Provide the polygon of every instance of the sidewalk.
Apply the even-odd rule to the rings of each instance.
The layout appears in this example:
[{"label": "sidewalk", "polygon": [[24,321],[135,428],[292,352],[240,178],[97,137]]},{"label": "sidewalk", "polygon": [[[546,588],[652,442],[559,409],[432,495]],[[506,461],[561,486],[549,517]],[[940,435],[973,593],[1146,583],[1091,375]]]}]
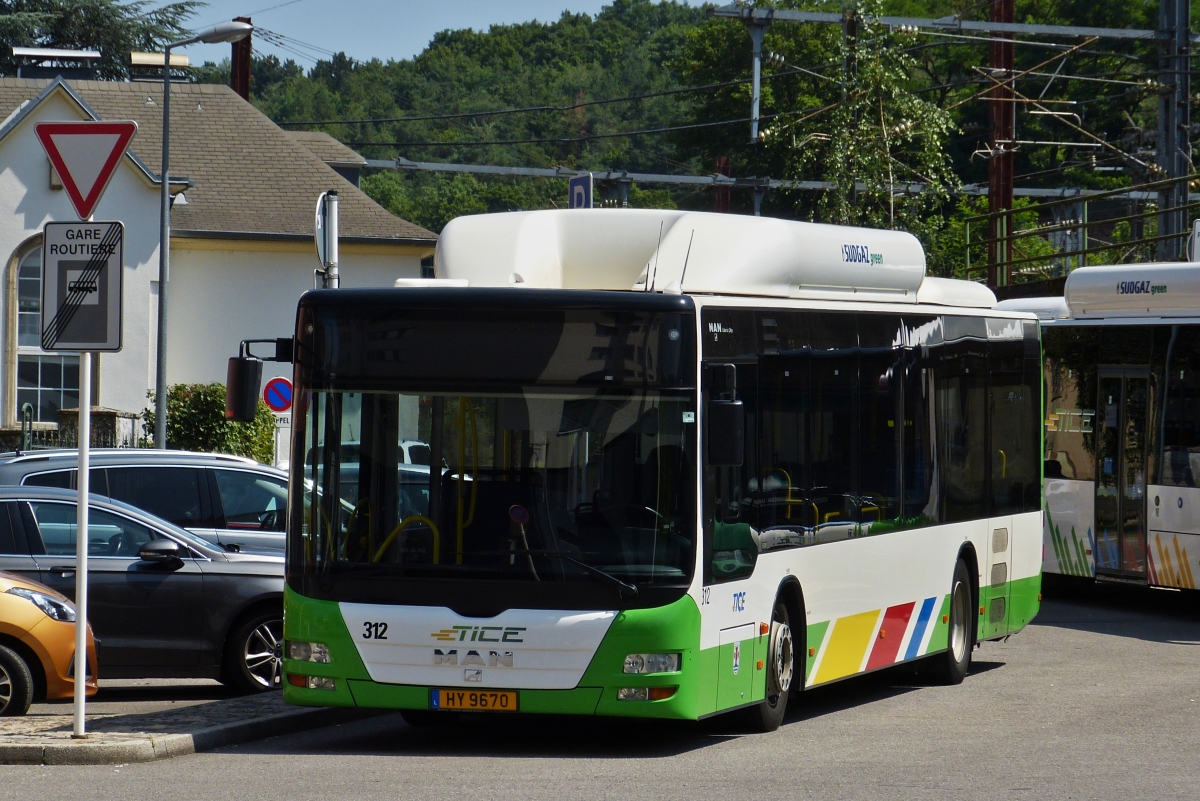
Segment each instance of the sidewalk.
[{"label": "sidewalk", "polygon": [[60,705],[63,714],[41,714],[0,718],[0,764],[109,764],[142,762],[194,753],[282,734],[317,728],[362,716],[358,710],[300,708],[285,705],[280,692],[218,700],[140,714],[88,714],[86,741],[71,739],[73,719],[70,705]]}]

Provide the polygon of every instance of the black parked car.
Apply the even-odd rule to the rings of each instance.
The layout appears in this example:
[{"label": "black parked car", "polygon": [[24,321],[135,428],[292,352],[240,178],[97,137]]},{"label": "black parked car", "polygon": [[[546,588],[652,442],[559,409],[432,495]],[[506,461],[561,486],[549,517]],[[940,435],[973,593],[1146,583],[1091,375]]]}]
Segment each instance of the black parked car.
[{"label": "black parked car", "polygon": [[[98,449],[91,451],[90,491],[122,501],[188,530],[215,545],[233,545],[260,550],[284,550],[288,480],[287,472],[251,460],[231,455],[145,449]],[[36,486],[75,489],[78,455],[74,449],[0,454],[0,486]]]},{"label": "black parked car", "polygon": [[[89,504],[88,546],[89,560],[89,619],[98,642],[100,676],[107,678],[134,677],[186,677],[213,678],[246,692],[278,688],[281,682],[283,557],[262,553],[228,551],[130,505],[94,495]],[[0,568],[44,583],[68,597],[75,598],[77,494],[72,490],[25,486],[0,489]]]}]

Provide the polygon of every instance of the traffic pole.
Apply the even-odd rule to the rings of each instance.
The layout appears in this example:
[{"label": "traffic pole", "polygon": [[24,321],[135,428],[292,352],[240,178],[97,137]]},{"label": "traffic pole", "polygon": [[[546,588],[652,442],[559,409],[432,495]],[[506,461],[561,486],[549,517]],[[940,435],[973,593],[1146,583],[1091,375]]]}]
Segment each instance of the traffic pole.
[{"label": "traffic pole", "polygon": [[87,738],[85,713],[87,678],[88,536],[90,437],[91,363],[91,353],[80,353],[80,394],[78,428],[77,526],[76,531],[77,546],[74,695],[74,716],[73,739]]}]

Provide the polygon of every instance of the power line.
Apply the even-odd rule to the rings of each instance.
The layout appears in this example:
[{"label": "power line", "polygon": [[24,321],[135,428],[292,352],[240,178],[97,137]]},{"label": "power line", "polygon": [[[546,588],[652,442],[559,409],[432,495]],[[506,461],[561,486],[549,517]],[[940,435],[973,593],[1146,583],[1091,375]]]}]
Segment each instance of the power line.
[{"label": "power line", "polygon": [[338,55],[335,51],[330,50],[302,41],[290,36],[263,28],[256,28],[254,33],[265,34],[288,43],[293,46],[330,56]]},{"label": "power line", "polygon": [[[752,79],[746,78],[692,87],[686,87],[612,98],[579,102],[568,105],[544,105],[483,111],[398,117],[312,120],[276,122],[280,126],[301,126],[314,125],[399,123],[408,122],[485,117],[527,113],[571,111],[580,108],[709,90],[749,83]],[[769,77],[781,77],[787,75],[798,74],[801,70],[790,70],[785,72],[776,73]]]},{"label": "power line", "polygon": [[[367,168],[417,172],[421,171],[557,179],[563,180],[590,173],[597,182],[632,182],[690,186],[695,193],[709,187],[721,187],[802,191],[828,191],[836,189],[838,185],[828,181],[786,180],[764,177],[740,178],[714,174],[696,175],[637,173],[620,170],[579,170],[562,167],[542,168],[436,162],[420,162],[397,157],[397,159],[367,159]],[[1042,188],[1018,188],[1013,189],[1016,196],[1042,198],[1088,197],[1098,195],[1114,199],[1154,199],[1157,193],[1135,190],[1093,190],[1074,187]],[[989,191],[987,184],[966,184],[951,194],[986,196]],[[925,185],[920,183],[903,183],[896,186],[898,190],[915,193],[925,191]],[[859,182],[855,184],[860,191],[867,188],[865,183]],[[1193,199],[1200,200],[1200,194],[1192,194]]]},{"label": "power line", "polygon": [[[576,137],[535,137],[519,139],[500,140],[426,141],[422,142],[352,141],[343,143],[351,147],[385,146],[390,147],[438,147],[483,146],[544,143],[573,144],[595,140],[654,134],[676,131],[715,127],[748,122],[751,118],[747,118],[618,132],[599,134],[589,134]],[[759,119],[763,120],[814,112],[821,109],[807,109],[799,111],[762,115]]]},{"label": "power line", "polygon": [[274,5],[252,12],[245,16],[253,16],[261,14],[304,1],[305,0],[286,0],[288,1]]},{"label": "power line", "polygon": [[[579,102],[568,105],[544,105],[483,111],[396,117],[283,121],[276,122],[280,127],[398,123],[487,117],[526,113],[571,111],[576,109],[601,105],[726,88],[753,82],[751,77],[690,87],[685,87],[611,98]],[[823,63],[810,69],[787,65],[792,68],[762,76],[766,80],[803,74],[814,75],[815,71],[839,66],[841,61]],[[901,53],[919,49],[929,45],[920,45],[902,49]]]}]

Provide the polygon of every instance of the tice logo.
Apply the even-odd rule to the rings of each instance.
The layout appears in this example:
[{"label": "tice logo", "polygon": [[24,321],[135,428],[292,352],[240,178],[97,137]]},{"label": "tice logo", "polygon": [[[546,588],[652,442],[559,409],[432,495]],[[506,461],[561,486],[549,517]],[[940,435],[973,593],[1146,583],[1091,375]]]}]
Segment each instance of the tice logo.
[{"label": "tice logo", "polygon": [[1087,433],[1093,433],[1093,422],[1096,414],[1095,410],[1083,409],[1057,409],[1053,412],[1048,414],[1045,423],[1046,432]]},{"label": "tice logo", "polygon": [[1134,294],[1149,294],[1154,295],[1167,293],[1168,289],[1167,284],[1152,284],[1147,280],[1140,281],[1123,281],[1118,283],[1117,288],[1117,294],[1121,295]]},{"label": "tice logo", "polygon": [[868,246],[862,245],[843,244],[841,247],[842,251],[843,262],[851,264],[882,264],[883,258],[881,253],[871,253]]},{"label": "tice logo", "polygon": [[474,626],[467,626],[459,625],[433,632],[430,636],[441,642],[489,642],[522,643],[521,633],[527,630],[526,627]]}]

